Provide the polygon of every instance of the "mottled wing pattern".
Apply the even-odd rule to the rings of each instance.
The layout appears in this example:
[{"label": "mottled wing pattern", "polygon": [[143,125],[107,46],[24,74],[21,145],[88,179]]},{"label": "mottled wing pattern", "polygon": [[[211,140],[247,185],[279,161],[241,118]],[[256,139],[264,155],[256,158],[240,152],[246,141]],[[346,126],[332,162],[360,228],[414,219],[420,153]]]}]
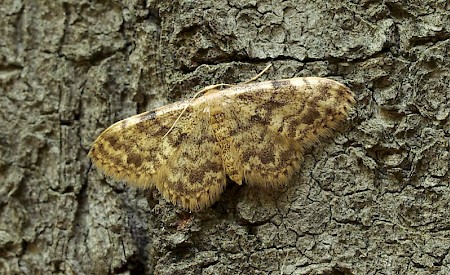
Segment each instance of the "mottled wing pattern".
[{"label": "mottled wing pattern", "polygon": [[[175,103],[118,122],[107,129],[98,137],[89,153],[93,163],[107,174],[140,187],[155,186],[166,199],[188,210],[200,210],[217,201],[226,184],[226,174],[239,185],[245,180],[251,184],[269,186],[274,186],[286,183],[299,166],[305,148],[309,147],[321,137],[327,136],[338,123],[346,118],[351,107],[355,102],[352,92],[338,82],[321,78],[296,78],[284,80],[238,85],[223,90],[209,89],[205,95],[190,102]],[[178,121],[177,118],[185,108],[185,111]]]},{"label": "mottled wing pattern", "polygon": [[147,187],[156,186],[165,199],[186,209],[195,211],[209,206],[218,199],[226,184],[226,177],[221,157],[221,152],[216,140],[209,121],[209,113],[203,112],[204,106],[189,106],[177,122],[175,127],[165,136],[183,109],[189,103],[184,103],[170,105],[117,122],[103,132],[94,143],[89,153],[93,163],[107,174],[119,180],[124,180],[139,187]]},{"label": "mottled wing pattern", "polygon": [[252,183],[271,186],[287,182],[288,179],[294,172],[298,168],[301,156],[300,152],[301,148],[297,143],[273,131],[269,128],[267,123],[256,116],[251,115],[248,109],[248,105],[243,105],[237,104],[232,97],[231,99],[224,99],[225,106],[221,113],[212,114],[213,120],[213,125],[218,124],[216,134],[223,151],[224,160],[226,172],[232,180],[239,184],[245,179],[247,183]]},{"label": "mottled wing pattern", "polygon": [[167,163],[167,160],[190,133],[182,132],[187,130],[183,128],[177,128],[172,131],[170,137],[163,139],[163,137],[175,121],[179,114],[178,108],[170,108],[170,106],[176,107],[175,104],[137,115],[120,121],[107,128],[95,141],[89,153],[89,155],[94,165],[99,168],[106,174],[120,180],[124,180],[139,187],[149,187],[154,186],[153,178],[158,170]]},{"label": "mottled wing pattern", "polygon": [[[308,147],[317,142],[319,138],[327,136],[337,127],[339,123],[346,119],[350,110],[356,102],[354,98],[354,94],[345,86],[340,83],[330,79],[314,77],[304,77],[270,82],[272,86],[279,91],[272,100],[275,105],[280,105],[279,107],[267,108],[271,115],[267,116],[267,113],[259,113],[260,116],[266,116],[269,122],[269,127],[273,130],[288,138],[294,139],[303,147]],[[281,107],[281,104],[288,99],[291,103]],[[263,89],[264,93],[269,97],[270,93],[267,89]]]},{"label": "mottled wing pattern", "polygon": [[[178,144],[177,148],[168,159],[166,164],[159,170],[155,179],[156,186],[162,195],[169,201],[186,209],[193,210],[198,210],[207,207],[216,202],[226,185],[226,177],[222,161],[221,150],[217,143],[214,133],[211,127],[209,113],[204,111],[206,106],[195,106],[196,112],[190,111],[194,107],[190,107],[187,111],[191,116],[187,117],[182,117],[177,123],[176,128],[191,129],[190,133],[182,143]],[[172,136],[172,131],[168,136]]]},{"label": "mottled wing pattern", "polygon": [[[340,83],[327,79],[310,77],[257,83],[244,86],[239,86],[227,89],[229,96],[221,101],[226,105],[222,114],[223,126],[227,129],[225,138],[233,160],[229,163],[236,163],[235,167],[227,170],[227,174],[231,173],[237,175],[233,180],[239,183],[244,177],[248,183],[270,186],[286,183],[292,175],[299,167],[304,149],[317,142],[319,138],[327,136],[338,123],[346,118],[351,107],[355,102],[353,95],[350,90]],[[227,121],[232,121],[232,126],[226,124]]]}]

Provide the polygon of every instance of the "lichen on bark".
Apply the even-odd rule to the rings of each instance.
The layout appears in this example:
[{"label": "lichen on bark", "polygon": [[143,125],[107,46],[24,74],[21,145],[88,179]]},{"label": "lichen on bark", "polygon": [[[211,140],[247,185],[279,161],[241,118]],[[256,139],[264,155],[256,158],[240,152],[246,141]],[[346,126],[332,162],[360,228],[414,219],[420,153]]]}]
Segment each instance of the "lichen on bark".
[{"label": "lichen on bark", "polygon": [[[104,1],[96,3],[73,1],[17,1],[4,2],[0,8],[0,179],[0,274],[66,273],[87,274],[123,273],[190,274],[280,273],[295,274],[442,273],[449,273],[449,170],[450,113],[449,14],[446,1],[413,1],[406,5],[392,1],[186,1]],[[190,219],[150,190],[136,190],[106,178],[89,167],[86,155],[95,137],[115,121],[192,95],[201,88],[214,83],[237,83],[252,77],[269,62],[273,63],[273,69],[263,79],[278,79],[299,76],[323,76],[341,81],[353,90],[358,101],[355,112],[336,135],[308,152],[299,171],[287,187],[268,194],[247,186],[229,187],[215,205]]]}]

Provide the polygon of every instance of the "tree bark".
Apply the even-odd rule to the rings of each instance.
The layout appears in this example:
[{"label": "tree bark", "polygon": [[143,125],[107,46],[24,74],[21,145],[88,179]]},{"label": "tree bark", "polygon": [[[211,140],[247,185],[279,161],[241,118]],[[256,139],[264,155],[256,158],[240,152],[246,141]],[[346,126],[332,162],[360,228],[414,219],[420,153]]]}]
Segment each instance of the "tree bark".
[{"label": "tree bark", "polygon": [[[0,9],[0,274],[281,274],[386,274],[449,273],[450,133],[450,9],[446,1],[216,1],[53,1],[4,0]],[[286,188],[270,192],[230,182],[219,202],[199,213],[188,215],[163,200],[155,190],[138,190],[107,178],[95,169],[90,169],[87,153],[97,134],[116,121],[170,102],[188,98],[203,87],[218,83],[237,83],[247,80],[263,69],[270,62],[274,67],[259,80],[272,80],[297,76],[320,76],[333,78],[349,86],[356,93],[357,104],[350,118],[330,139],[324,140],[305,155],[301,168]]]}]

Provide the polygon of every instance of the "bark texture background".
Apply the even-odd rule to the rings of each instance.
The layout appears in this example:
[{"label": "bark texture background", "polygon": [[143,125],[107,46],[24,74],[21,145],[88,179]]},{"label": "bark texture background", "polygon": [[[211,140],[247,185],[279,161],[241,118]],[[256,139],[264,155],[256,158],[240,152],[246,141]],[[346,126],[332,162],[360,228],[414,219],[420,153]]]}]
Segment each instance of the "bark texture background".
[{"label": "bark texture background", "polygon": [[[216,1],[86,1],[2,0],[0,9],[0,274],[122,274],[259,274],[335,274],[344,273],[361,274],[450,273],[450,174],[449,170],[450,112],[450,6],[446,0],[304,1],[263,0],[259,1],[222,0]],[[214,83],[238,83],[258,73],[269,61],[275,65],[261,80],[299,76],[329,76],[346,84],[356,93],[358,102],[354,114],[333,138],[322,142],[307,154],[301,169],[286,189],[270,194],[244,186],[238,187],[231,183],[219,202],[179,228],[183,215],[154,191],[133,189],[103,177],[96,169],[88,170],[87,152],[96,136],[114,121],[191,95],[200,88]]]}]

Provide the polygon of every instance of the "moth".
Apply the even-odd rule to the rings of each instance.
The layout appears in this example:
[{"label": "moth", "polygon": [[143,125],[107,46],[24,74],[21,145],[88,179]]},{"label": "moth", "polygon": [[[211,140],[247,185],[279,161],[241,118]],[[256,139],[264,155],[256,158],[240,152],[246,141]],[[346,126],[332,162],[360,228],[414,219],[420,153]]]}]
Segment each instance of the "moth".
[{"label": "moth", "polygon": [[223,88],[219,85],[206,89],[202,96],[191,100],[177,102],[119,121],[102,132],[92,145],[89,155],[94,165],[105,173],[117,180],[122,180],[134,186],[143,188],[156,187],[165,199],[189,211],[197,211],[208,207],[218,200],[226,185],[227,176],[240,186],[243,182],[255,186],[274,187],[286,184],[299,167],[305,150],[324,137],[328,137],[339,124],[347,118],[350,110],[355,103],[354,95],[346,86],[330,79],[315,77],[304,77],[254,83],[233,85]]}]

